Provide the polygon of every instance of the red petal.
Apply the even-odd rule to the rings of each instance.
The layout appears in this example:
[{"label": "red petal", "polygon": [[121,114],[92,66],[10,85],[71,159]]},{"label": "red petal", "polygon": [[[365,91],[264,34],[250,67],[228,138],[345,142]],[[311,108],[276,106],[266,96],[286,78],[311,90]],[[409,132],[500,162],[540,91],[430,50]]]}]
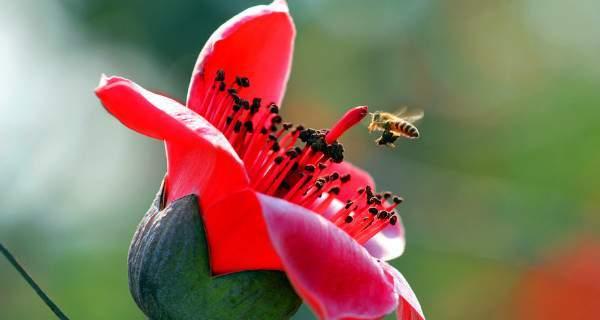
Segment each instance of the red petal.
[{"label": "red petal", "polygon": [[[397,224],[388,226],[371,239],[364,245],[371,255],[382,260],[392,260],[402,255],[405,248],[405,244],[404,227],[400,219]],[[352,179],[344,185],[338,198],[343,201],[353,198],[357,189],[368,185],[375,189],[375,182],[369,173],[359,168],[348,162],[345,161],[339,164],[331,163],[327,169],[327,173],[337,172],[341,175],[350,174]]]},{"label": "red petal", "polygon": [[95,92],[107,110],[126,126],[135,131],[154,138],[167,141],[167,167],[167,200],[171,201],[189,194],[196,194],[200,196],[202,206],[206,207],[217,200],[219,195],[224,195],[247,187],[248,181],[243,164],[225,137],[204,119],[194,112],[171,99],[148,91],[126,79],[117,77],[103,78]]},{"label": "red petal", "polygon": [[393,311],[397,306],[398,298],[393,279],[386,274],[382,266],[361,246],[340,229],[322,217],[301,207],[280,199],[259,194],[268,231],[274,246],[283,264],[284,269],[299,295],[308,303],[318,316],[324,319],[372,319],[381,317]]},{"label": "red petal", "polygon": [[280,105],[289,75],[295,34],[295,29],[285,1],[277,0],[271,4],[252,7],[240,13],[229,20],[217,29],[209,39],[200,53],[193,72],[188,94],[187,106],[197,111],[202,103],[205,94],[212,85],[217,70],[224,69],[227,84],[236,76],[245,76],[250,78],[250,87],[244,89],[241,95],[247,99],[261,97],[264,103],[274,102]]},{"label": "red petal", "polygon": [[420,305],[416,296],[408,283],[401,273],[389,264],[383,262],[381,263],[386,273],[394,282],[394,288],[400,299],[397,311],[397,319],[404,320],[424,320],[425,318]]},{"label": "red petal", "polygon": [[232,194],[211,206],[203,210],[203,220],[207,228],[207,238],[209,245],[212,270],[214,274],[223,274],[248,270],[282,270],[281,261],[274,250],[267,232],[267,228],[263,218],[261,206],[253,190],[248,189]]}]

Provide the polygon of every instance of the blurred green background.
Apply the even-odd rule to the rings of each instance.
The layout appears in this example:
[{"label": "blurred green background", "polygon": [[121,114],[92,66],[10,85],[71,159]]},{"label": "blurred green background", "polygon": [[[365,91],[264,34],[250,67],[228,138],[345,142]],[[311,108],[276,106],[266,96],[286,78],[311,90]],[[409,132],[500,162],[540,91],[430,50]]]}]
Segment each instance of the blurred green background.
[{"label": "blurred green background", "polygon": [[[412,284],[429,319],[525,319],[517,307],[538,298],[520,294],[529,273],[561,250],[600,238],[600,24],[600,2],[592,0],[565,1],[553,0],[490,1],[382,0],[377,2],[334,0],[291,0],[290,7],[298,29],[293,69],[284,105],[285,118],[315,127],[327,127],[348,107],[365,104],[373,108],[391,111],[404,104],[426,110],[419,141],[401,141],[395,149],[378,148],[363,127],[354,130],[344,137],[348,159],[370,170],[381,188],[398,191],[407,200],[401,211],[407,231],[407,252],[393,263]],[[258,1],[134,1],[100,0],[22,1],[0,0],[0,238],[72,319],[143,319],[128,292],[126,258],[129,241],[140,218],[148,207],[164,175],[163,145],[131,132],[105,113],[92,92],[101,73],[122,75],[183,100],[196,56],[213,30],[230,17]],[[4,261],[0,258],[0,319],[50,319],[53,315]],[[310,311],[304,306],[294,319],[312,319]],[[591,277],[583,282],[599,284],[600,279]]]}]

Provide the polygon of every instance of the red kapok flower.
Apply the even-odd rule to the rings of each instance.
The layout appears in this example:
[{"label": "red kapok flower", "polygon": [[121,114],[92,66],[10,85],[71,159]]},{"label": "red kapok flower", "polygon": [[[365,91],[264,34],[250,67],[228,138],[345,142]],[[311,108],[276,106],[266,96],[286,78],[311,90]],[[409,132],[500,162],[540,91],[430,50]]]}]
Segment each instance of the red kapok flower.
[{"label": "red kapok flower", "polygon": [[600,307],[599,303],[600,297],[600,240],[591,238],[582,238],[564,248],[552,251],[551,255],[542,262],[532,267],[524,273],[519,283],[515,289],[515,312],[513,319],[531,320],[554,319],[568,319],[589,320],[600,319]]},{"label": "red kapok flower", "polygon": [[404,248],[404,230],[395,208],[403,200],[388,193],[376,194],[371,176],[343,160],[343,146],[336,141],[344,132],[364,118],[368,107],[351,108],[330,130],[316,130],[284,123],[278,114],[290,68],[295,30],[285,2],[276,1],[269,5],[252,7],[234,17],[219,28],[209,39],[200,54],[193,73],[185,106],[172,99],[146,90],[129,80],[118,77],[102,77],[96,93],[107,110],[129,128],[150,137],[165,141],[167,156],[167,170],[164,194],[167,204],[190,194],[198,195],[210,253],[210,264],[215,275],[251,270],[284,270],[296,291],[322,319],[376,319],[397,309],[399,319],[424,319],[419,303],[406,281],[398,271],[383,261],[400,256]]}]

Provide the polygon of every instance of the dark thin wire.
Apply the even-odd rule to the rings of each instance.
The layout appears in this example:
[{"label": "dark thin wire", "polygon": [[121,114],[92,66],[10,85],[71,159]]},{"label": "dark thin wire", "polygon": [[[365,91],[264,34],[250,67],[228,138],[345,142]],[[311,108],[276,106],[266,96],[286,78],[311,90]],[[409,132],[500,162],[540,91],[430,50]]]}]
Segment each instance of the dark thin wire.
[{"label": "dark thin wire", "polygon": [[11,253],[0,243],[0,250],[7,259],[11,264],[19,273],[45,303],[54,313],[59,319],[64,320],[68,320],[68,318],[60,309],[57,305],[52,302],[52,301],[35,282],[21,265],[17,261]]}]

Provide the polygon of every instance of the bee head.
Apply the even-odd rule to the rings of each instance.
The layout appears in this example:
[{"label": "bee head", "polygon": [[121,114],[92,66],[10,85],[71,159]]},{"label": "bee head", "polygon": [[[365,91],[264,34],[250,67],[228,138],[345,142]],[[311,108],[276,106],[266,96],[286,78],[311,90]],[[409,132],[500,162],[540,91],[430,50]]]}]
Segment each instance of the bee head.
[{"label": "bee head", "polygon": [[381,116],[379,112],[375,112],[377,113],[371,113],[372,120],[373,122],[377,122],[381,120]]}]

